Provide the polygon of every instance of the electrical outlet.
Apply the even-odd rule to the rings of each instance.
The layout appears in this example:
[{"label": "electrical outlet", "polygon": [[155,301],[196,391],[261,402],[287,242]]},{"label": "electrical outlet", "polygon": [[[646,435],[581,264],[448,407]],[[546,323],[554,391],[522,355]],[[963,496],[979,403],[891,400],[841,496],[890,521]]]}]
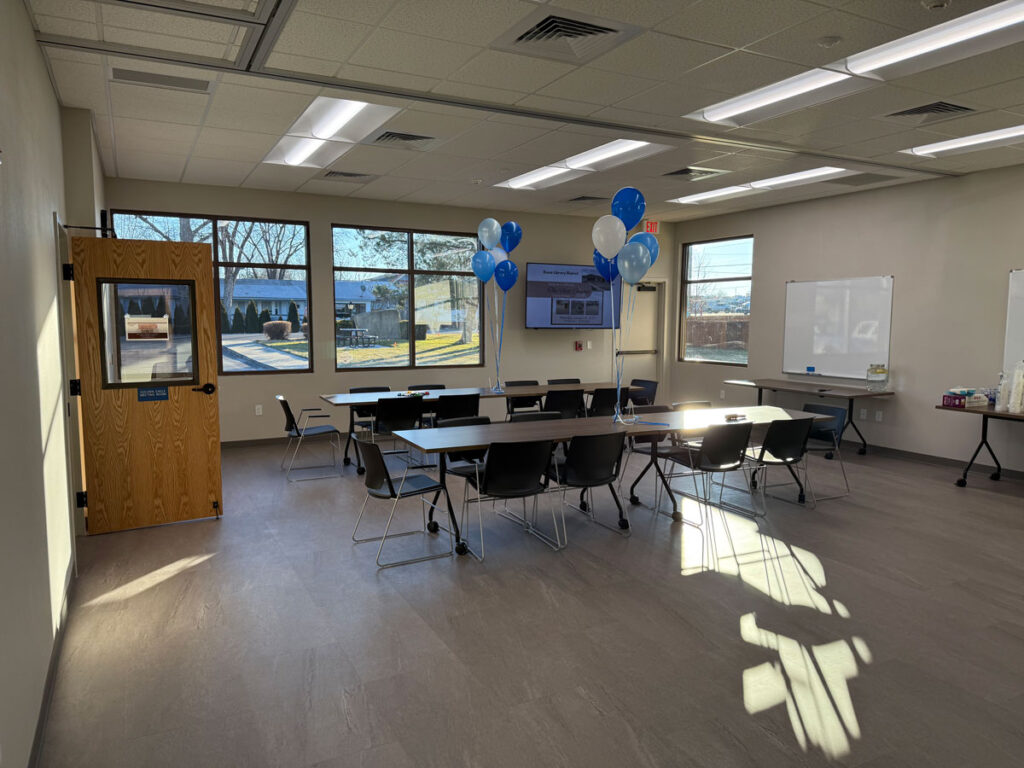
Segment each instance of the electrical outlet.
[{"label": "electrical outlet", "polygon": [[875,411],[875,421],[878,422],[882,422],[883,420],[883,415],[884,411],[879,409]]},{"label": "electrical outlet", "polygon": [[719,396],[721,400],[724,400],[726,394],[724,389],[722,390],[720,390],[720,394]]},{"label": "electrical outlet", "polygon": [[590,350],[593,348],[593,344],[592,340],[587,340],[586,345],[588,350]]},{"label": "electrical outlet", "polygon": [[866,408],[861,408],[859,412],[859,418],[862,420],[866,420],[868,417],[868,409]]},{"label": "electrical outlet", "polygon": [[262,416],[263,414],[263,409],[261,404],[256,404],[255,407],[255,415],[258,416]]}]

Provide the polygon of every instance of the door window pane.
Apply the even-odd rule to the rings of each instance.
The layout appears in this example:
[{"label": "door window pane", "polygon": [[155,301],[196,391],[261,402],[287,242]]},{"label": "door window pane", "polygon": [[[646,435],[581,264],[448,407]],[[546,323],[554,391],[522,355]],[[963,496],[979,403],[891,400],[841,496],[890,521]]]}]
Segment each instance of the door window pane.
[{"label": "door window pane", "polygon": [[748,354],[751,280],[691,283],[687,287],[685,314],[685,360],[747,364]]},{"label": "door window pane", "polygon": [[480,360],[479,309],[480,285],[475,277],[456,275],[415,275],[415,319],[414,338],[417,366],[448,365],[476,365]]},{"label": "door window pane", "polygon": [[104,386],[164,384],[197,384],[194,306],[194,286],[193,282],[99,281]]},{"label": "door window pane", "polygon": [[231,372],[309,369],[308,285],[306,271],[286,269],[274,266],[248,266],[233,264],[218,267],[218,277],[222,364],[224,372]]},{"label": "door window pane", "polygon": [[413,233],[413,268],[417,270],[451,272],[472,272],[471,259],[477,249],[477,239],[465,236]]},{"label": "door window pane", "polygon": [[335,272],[335,331],[337,368],[388,367],[409,365],[409,314],[407,273],[395,273],[339,270]]}]

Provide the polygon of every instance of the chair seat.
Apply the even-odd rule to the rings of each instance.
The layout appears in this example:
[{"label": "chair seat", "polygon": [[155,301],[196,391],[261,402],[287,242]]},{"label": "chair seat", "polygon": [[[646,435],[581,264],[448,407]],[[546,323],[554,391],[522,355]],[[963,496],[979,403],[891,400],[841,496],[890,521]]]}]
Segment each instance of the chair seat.
[{"label": "chair seat", "polygon": [[[488,495],[498,498],[516,498],[527,497],[539,494],[545,492],[545,487],[542,483],[538,483],[533,487],[512,493],[498,493],[490,492]],[[465,476],[467,483],[475,489],[479,490],[475,474]],[[481,472],[481,480],[484,479]]]},{"label": "chair seat", "polygon": [[[441,484],[436,480],[424,474],[410,474],[405,477],[404,484],[396,478],[393,481],[398,498],[403,498],[443,490]],[[368,488],[368,493],[377,498],[392,498],[386,487],[376,489]],[[402,488],[399,494],[399,487]]]},{"label": "chair seat", "polygon": [[562,461],[552,463],[552,479],[557,479],[559,485],[578,488],[601,487],[614,482],[618,478],[614,475],[599,478],[585,477],[580,477],[578,472]]},{"label": "chair seat", "polygon": [[327,434],[340,434],[338,428],[330,425],[318,425],[304,428],[301,432],[294,428],[287,434],[292,438],[297,438],[301,436],[305,437],[309,437]]},{"label": "chair seat", "polygon": [[458,477],[468,478],[472,477],[475,478],[478,473],[477,467],[482,474],[483,468],[483,463],[479,462],[457,461],[447,465],[447,472]]},{"label": "chair seat", "polygon": [[689,449],[685,445],[669,447],[663,453],[664,458],[691,469],[707,472],[724,472],[739,469],[743,463],[739,461],[720,465],[702,465],[697,461],[700,457],[699,448]]},{"label": "chair seat", "polygon": [[761,448],[752,448],[745,451],[745,458],[751,461],[758,462],[765,465],[776,465],[780,466],[790,464],[798,464],[800,459],[786,459],[777,457],[766,450],[761,456]]}]

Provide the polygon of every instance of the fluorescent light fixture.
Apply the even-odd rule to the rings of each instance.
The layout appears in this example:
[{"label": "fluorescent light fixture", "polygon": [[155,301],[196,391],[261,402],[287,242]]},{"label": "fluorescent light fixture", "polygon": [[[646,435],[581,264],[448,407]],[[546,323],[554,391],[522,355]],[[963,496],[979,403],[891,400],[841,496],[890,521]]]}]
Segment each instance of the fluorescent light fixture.
[{"label": "fluorescent light fixture", "polygon": [[566,159],[563,163],[571,169],[582,170],[590,169],[595,165],[612,158],[650,146],[649,142],[622,139],[618,139]]},{"label": "fluorescent light fixture", "polygon": [[682,204],[694,204],[710,200],[744,193],[753,191],[749,185],[742,185],[740,186],[730,186],[710,191],[678,198],[667,201]]},{"label": "fluorescent light fixture", "polygon": [[1019,143],[1024,142],[1024,125],[1011,127],[943,141],[902,150],[903,153],[926,157],[935,157],[938,153],[961,151],[971,151],[1001,145]]},{"label": "fluorescent light fixture", "polygon": [[364,102],[341,100],[337,100],[336,106],[320,121],[314,126],[311,132],[314,137],[325,140],[333,137],[368,105]]},{"label": "fluorescent light fixture", "polygon": [[316,139],[304,138],[298,140],[285,156],[284,160],[287,165],[298,166],[306,162],[312,154],[322,147],[327,142],[322,139]]},{"label": "fluorescent light fixture", "polygon": [[797,185],[814,181],[821,181],[825,179],[848,173],[847,169],[828,166],[751,182],[749,186],[754,189],[773,189]]},{"label": "fluorescent light fixture", "polygon": [[848,57],[845,62],[845,68],[853,74],[862,75],[957,44],[1024,22],[1024,0],[1009,0],[966,15]]},{"label": "fluorescent light fixture", "polygon": [[562,174],[569,173],[572,169],[566,167],[546,166],[512,178],[500,185],[515,189],[519,189],[528,188]]},{"label": "fluorescent light fixture", "polygon": [[815,69],[806,72],[705,108],[699,112],[708,122],[722,122],[736,115],[762,108],[775,103],[787,100],[836,83],[849,79],[851,75],[824,69]]}]

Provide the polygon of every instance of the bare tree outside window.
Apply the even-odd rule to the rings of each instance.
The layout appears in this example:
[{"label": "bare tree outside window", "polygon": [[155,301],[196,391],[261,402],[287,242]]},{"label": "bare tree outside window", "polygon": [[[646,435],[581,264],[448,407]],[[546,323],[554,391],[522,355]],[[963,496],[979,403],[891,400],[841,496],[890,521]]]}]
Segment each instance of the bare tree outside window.
[{"label": "bare tree outside window", "polygon": [[753,237],[690,244],[686,248],[684,277],[681,288],[680,340],[679,360],[746,365],[748,360],[751,282],[753,250]]}]

